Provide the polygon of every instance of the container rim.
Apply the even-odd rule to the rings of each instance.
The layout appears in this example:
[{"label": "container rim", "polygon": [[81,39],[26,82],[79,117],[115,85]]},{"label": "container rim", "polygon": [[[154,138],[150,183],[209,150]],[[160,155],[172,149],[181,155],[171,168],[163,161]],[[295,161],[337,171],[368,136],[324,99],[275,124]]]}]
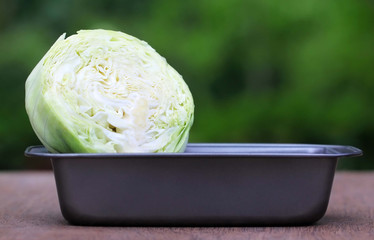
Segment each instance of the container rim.
[{"label": "container rim", "polygon": [[363,155],[363,151],[353,146],[339,145],[313,144],[297,144],[283,143],[279,144],[271,143],[189,143],[187,145],[186,152],[178,153],[50,153],[43,145],[30,146],[25,149],[24,156],[32,158],[32,157],[53,158],[130,158],[128,157],[143,158],[188,157],[196,158],[197,157],[260,157],[273,158],[278,157],[282,158],[287,157],[297,158],[295,157],[322,158],[331,157],[335,158],[360,156]]}]

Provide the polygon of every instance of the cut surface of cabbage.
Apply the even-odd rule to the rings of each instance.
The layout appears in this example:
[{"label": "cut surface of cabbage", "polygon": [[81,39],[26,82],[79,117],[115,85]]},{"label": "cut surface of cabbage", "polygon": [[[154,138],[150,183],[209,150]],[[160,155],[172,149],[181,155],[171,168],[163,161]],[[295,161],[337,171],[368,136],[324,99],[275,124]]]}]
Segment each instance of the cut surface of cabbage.
[{"label": "cut surface of cabbage", "polygon": [[32,126],[38,137],[50,152],[115,152],[121,153],[130,152],[178,152],[183,151],[188,140],[188,134],[193,122],[194,112],[194,106],[192,96],[188,87],[181,76],[153,49],[147,43],[125,33],[105,30],[83,30],[65,39],[65,34],[59,38],[34,69],[26,81],[26,109]]}]

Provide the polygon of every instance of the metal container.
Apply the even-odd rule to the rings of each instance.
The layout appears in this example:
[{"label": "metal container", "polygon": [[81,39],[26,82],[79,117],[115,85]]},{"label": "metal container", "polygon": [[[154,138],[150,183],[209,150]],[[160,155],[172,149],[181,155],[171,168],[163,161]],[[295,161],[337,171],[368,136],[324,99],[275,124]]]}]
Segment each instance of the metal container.
[{"label": "metal container", "polygon": [[328,204],[336,166],[338,158],[362,155],[362,151],[351,146],[295,144],[188,144],[185,153],[94,154],[58,153],[48,153],[44,147],[38,146],[29,147],[25,152],[26,157],[49,158],[52,162],[62,214],[69,223],[77,225],[168,226],[219,226],[284,225],[307,225],[317,221],[325,214]]}]

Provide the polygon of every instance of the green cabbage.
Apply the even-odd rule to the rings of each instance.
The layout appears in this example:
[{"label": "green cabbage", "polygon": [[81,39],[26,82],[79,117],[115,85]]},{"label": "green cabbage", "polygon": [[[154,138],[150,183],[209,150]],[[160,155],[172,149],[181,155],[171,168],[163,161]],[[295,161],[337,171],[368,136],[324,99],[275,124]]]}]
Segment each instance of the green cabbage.
[{"label": "green cabbage", "polygon": [[107,153],[140,152],[177,152],[184,151],[194,116],[194,105],[192,96],[188,87],[181,76],[153,49],[147,43],[125,33],[105,30],[82,30],[65,39],[65,34],[60,37],[32,71],[26,82],[26,110],[35,133],[46,148],[51,152]]}]

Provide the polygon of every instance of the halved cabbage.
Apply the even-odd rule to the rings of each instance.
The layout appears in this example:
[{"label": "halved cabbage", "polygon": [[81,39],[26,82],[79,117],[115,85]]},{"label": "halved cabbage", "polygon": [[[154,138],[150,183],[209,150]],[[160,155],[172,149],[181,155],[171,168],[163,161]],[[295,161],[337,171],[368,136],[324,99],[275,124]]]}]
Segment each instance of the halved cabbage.
[{"label": "halved cabbage", "polygon": [[52,152],[85,152],[89,153],[132,152],[178,152],[183,151],[188,140],[189,131],[193,123],[194,109],[193,99],[188,87],[180,75],[153,49],[147,43],[125,33],[105,30],[82,30],[65,39],[65,34],[60,37],[33,70],[26,82],[26,109],[32,126],[37,136],[48,150]]}]

